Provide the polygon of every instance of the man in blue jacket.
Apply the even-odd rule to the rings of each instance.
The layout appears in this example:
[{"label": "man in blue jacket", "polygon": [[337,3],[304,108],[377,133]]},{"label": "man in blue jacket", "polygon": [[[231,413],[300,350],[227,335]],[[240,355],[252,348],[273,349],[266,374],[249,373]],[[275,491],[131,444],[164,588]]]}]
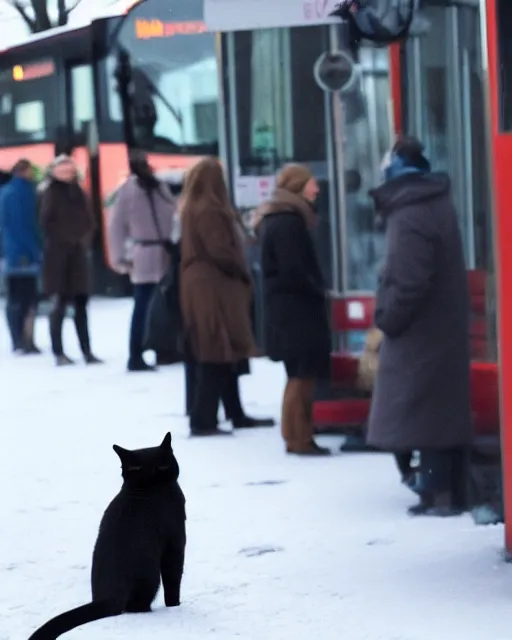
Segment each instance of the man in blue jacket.
[{"label": "man in blue jacket", "polygon": [[17,162],[12,171],[12,179],[0,190],[0,221],[1,239],[7,294],[6,314],[14,351],[28,354],[39,353],[33,339],[33,333],[38,301],[38,280],[42,259],[42,248],[38,229],[37,198],[32,165],[28,160],[22,159]]}]

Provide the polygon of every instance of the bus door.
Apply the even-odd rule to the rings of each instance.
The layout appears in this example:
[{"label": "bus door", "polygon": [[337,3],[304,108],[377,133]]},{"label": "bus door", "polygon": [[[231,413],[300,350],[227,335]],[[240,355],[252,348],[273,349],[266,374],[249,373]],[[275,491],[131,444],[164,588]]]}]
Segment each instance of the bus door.
[{"label": "bus door", "polygon": [[97,154],[97,145],[94,134],[95,125],[93,68],[91,63],[85,59],[67,60],[65,64],[66,92],[66,126],[60,137],[58,134],[55,144],[56,156],[60,153],[67,153],[72,154],[79,170],[82,183],[87,190],[91,192],[91,157]]},{"label": "bus door", "polygon": [[[65,63],[66,93],[66,127],[61,138],[56,140],[56,155],[60,152],[69,153],[74,157],[79,173],[81,183],[90,197],[96,220],[97,228],[101,229],[103,203],[100,191],[98,138],[95,108],[95,91],[93,63],[86,57],[67,59]],[[92,257],[95,283],[102,281],[105,271],[102,233],[96,234]]]}]

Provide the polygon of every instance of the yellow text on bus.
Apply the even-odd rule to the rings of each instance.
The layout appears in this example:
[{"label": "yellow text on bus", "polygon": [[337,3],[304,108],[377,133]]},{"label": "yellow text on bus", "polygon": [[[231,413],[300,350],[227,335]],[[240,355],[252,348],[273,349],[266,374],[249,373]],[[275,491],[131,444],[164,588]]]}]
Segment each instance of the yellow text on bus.
[{"label": "yellow text on bus", "polygon": [[135,34],[137,39],[145,40],[149,39],[158,38],[171,37],[177,35],[192,35],[207,32],[206,25],[201,21],[171,22],[166,22],[156,19],[151,20],[139,19],[135,19]]}]

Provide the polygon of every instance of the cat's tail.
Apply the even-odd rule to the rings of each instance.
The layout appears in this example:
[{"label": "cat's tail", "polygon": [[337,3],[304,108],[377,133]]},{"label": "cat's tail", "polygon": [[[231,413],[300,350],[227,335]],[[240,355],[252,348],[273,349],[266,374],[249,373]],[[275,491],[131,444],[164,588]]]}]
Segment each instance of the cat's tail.
[{"label": "cat's tail", "polygon": [[105,618],[120,615],[123,609],[114,601],[100,601],[84,605],[59,615],[46,623],[31,635],[29,640],[55,640],[65,633],[75,628],[88,623]]}]

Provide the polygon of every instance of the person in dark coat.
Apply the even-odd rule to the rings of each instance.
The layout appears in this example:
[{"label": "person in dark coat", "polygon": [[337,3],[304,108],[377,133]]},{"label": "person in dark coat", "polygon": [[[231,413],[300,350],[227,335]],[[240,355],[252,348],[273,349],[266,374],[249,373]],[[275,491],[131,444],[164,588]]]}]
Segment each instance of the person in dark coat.
[{"label": "person in dark coat", "polygon": [[450,195],[450,180],[445,174],[431,173],[420,142],[413,138],[404,138],[395,144],[385,169],[385,183],[372,192],[377,212],[385,219],[387,227],[387,247],[376,298],[375,323],[384,333],[368,428],[368,443],[377,448],[395,453],[419,450],[421,463],[420,504],[410,509],[410,514],[453,515],[467,508],[465,461],[467,448],[471,441],[469,325],[469,304],[467,278],[460,229]]},{"label": "person in dark coat", "polygon": [[50,333],[53,353],[59,366],[73,364],[72,360],[64,354],[62,340],[62,329],[67,307],[74,306],[74,321],[81,350],[87,364],[94,364],[102,362],[92,354],[88,326],[87,306],[90,290],[90,275],[87,252],[95,229],[93,215],[87,197],[77,181],[77,170],[71,157],[65,155],[57,157],[52,165],[50,179],[41,196],[41,207],[40,216],[44,239],[44,257],[43,278],[44,290],[47,295],[53,298],[50,316]]},{"label": "person in dark coat", "polygon": [[310,232],[317,222],[313,204],[318,194],[318,184],[308,169],[299,164],[288,164],[277,177],[277,187],[272,199],[256,212],[254,222],[256,232],[261,240],[261,256],[265,305],[265,353],[271,360],[284,362],[288,379],[283,397],[281,426],[287,452],[300,455],[328,455],[330,451],[317,445],[313,437],[313,399],[316,380],[329,375],[330,365],[330,331],[327,313],[326,291]]}]

